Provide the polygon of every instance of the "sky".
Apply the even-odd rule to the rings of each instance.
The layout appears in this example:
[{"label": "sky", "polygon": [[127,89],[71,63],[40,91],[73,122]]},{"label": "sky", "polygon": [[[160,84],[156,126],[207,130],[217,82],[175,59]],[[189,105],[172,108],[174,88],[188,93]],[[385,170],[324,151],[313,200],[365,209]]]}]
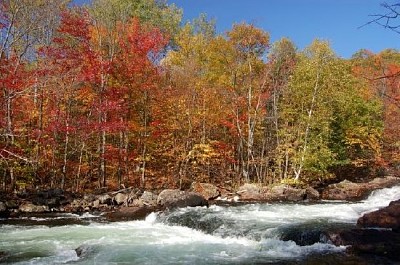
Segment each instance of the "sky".
[{"label": "sky", "polygon": [[[305,48],[316,38],[329,41],[333,49],[339,57],[348,58],[360,49],[367,49],[376,53],[387,48],[400,49],[400,34],[394,32],[375,24],[360,27],[374,18],[370,15],[383,14],[388,11],[380,5],[384,0],[168,0],[168,4],[174,4],[184,11],[184,22],[196,18],[203,12],[210,18],[216,19],[217,33],[224,33],[230,29],[234,23],[248,22],[270,33],[271,43],[285,37],[291,39],[299,49]],[[394,4],[397,0],[385,0],[389,4]],[[75,2],[88,2],[88,0],[75,0]]]}]

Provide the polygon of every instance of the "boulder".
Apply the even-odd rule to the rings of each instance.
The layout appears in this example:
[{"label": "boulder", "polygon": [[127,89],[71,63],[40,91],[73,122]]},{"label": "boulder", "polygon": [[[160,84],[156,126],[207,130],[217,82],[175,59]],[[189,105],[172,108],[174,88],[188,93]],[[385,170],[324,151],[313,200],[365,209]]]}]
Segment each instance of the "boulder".
[{"label": "boulder", "polygon": [[[145,205],[152,206],[156,206],[157,204],[157,200],[158,196],[153,193],[148,191],[144,191],[140,198],[141,203]],[[138,201],[133,201],[136,203],[140,205],[140,202]]]},{"label": "boulder", "polygon": [[236,193],[240,196],[240,200],[250,201],[254,201],[261,200],[262,198],[261,189],[258,185],[254,184],[247,183],[239,187]]},{"label": "boulder", "polygon": [[271,189],[267,189],[263,195],[266,200],[271,201],[301,201],[306,199],[307,197],[306,189],[302,189],[294,188],[290,186],[283,184],[272,187]]},{"label": "boulder", "polygon": [[154,207],[149,207],[146,206],[142,207],[121,207],[117,210],[116,211],[108,212],[104,215],[107,220],[112,221],[124,221],[139,220],[143,220],[147,217],[146,216],[155,211],[159,210],[158,208]]},{"label": "boulder", "polygon": [[35,205],[31,203],[25,203],[21,205],[20,204],[19,210],[20,212],[25,213],[38,213],[49,212],[49,207],[44,205]]},{"label": "boulder", "polygon": [[0,202],[0,213],[5,212],[7,209],[6,204],[2,202]]},{"label": "boulder", "polygon": [[400,251],[400,233],[395,233],[391,231],[387,230],[367,229],[354,229],[350,230],[342,231],[336,233],[332,233],[328,234],[328,237],[331,242],[337,246],[351,246],[346,250],[359,254],[363,254],[376,255],[388,258],[396,261],[400,261],[400,255],[398,254]]},{"label": "boulder", "polygon": [[392,202],[386,207],[376,211],[365,214],[357,220],[357,226],[365,228],[372,227],[386,228],[390,228],[396,232],[400,232],[400,200]]},{"label": "boulder", "polygon": [[387,177],[379,178],[375,178],[371,181],[368,183],[369,189],[373,190],[374,189],[378,189],[391,187],[395,185],[400,184],[400,178],[392,176],[385,176]]},{"label": "boulder", "polygon": [[125,203],[127,205],[129,197],[127,194],[121,193],[117,193],[114,197],[114,199],[113,199],[116,204],[117,205],[121,205]]},{"label": "boulder", "polygon": [[217,187],[213,185],[208,183],[204,183],[194,182],[191,187],[191,189],[192,191],[200,194],[207,200],[211,200],[216,198],[220,196],[220,193]]},{"label": "boulder", "polygon": [[368,185],[363,183],[354,183],[350,181],[346,180],[343,181],[339,183],[329,185],[326,189],[323,190],[321,197],[326,200],[349,200],[351,201],[363,199],[367,196],[370,190],[368,189]]},{"label": "boulder", "polygon": [[207,201],[204,197],[197,193],[193,192],[183,191],[175,189],[167,189],[165,190],[164,190],[158,195],[157,202],[158,205],[169,208],[184,207],[209,206]]},{"label": "boulder", "polygon": [[110,195],[106,194],[101,194],[103,195],[98,195],[97,198],[99,200],[100,204],[103,204],[112,205],[113,201],[112,197]]},{"label": "boulder", "polygon": [[9,200],[5,202],[6,207],[9,209],[18,209],[19,205],[17,201],[13,200]]},{"label": "boulder", "polygon": [[321,195],[322,199],[331,200],[345,200],[352,201],[364,199],[375,189],[387,188],[395,185],[400,183],[400,178],[395,177],[391,176],[387,176],[382,178],[376,178],[371,181],[367,183],[356,183],[346,180],[339,183],[330,185],[324,189]]},{"label": "boulder", "polygon": [[306,199],[309,200],[313,201],[318,200],[319,200],[321,196],[319,192],[315,189],[311,187],[307,187],[305,190],[306,195]]}]

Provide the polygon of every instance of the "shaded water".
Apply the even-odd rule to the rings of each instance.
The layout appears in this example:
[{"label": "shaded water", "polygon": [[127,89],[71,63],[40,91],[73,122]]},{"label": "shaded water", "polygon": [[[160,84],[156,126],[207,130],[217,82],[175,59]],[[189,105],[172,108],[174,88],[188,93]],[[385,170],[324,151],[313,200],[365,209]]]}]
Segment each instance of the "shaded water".
[{"label": "shaded water", "polygon": [[112,223],[106,222],[100,217],[88,215],[79,216],[70,214],[14,220],[0,220],[0,263],[17,264],[373,264],[378,263],[390,265],[389,261],[357,258],[348,256],[344,253],[345,247],[336,247],[329,243],[324,235],[327,231],[354,226],[358,217],[365,213],[388,205],[390,201],[400,199],[400,186],[374,192],[367,200],[358,203],[336,202],[324,202],[316,204],[245,204],[238,206],[220,206],[185,208],[163,213],[152,213],[143,221],[116,222]]}]

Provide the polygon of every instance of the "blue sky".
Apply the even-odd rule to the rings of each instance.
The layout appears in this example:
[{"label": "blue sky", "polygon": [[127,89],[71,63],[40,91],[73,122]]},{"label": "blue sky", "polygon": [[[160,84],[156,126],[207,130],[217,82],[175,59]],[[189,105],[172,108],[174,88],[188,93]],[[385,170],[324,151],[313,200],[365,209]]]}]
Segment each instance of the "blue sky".
[{"label": "blue sky", "polygon": [[[358,50],[364,48],[374,52],[378,52],[386,48],[400,49],[400,35],[394,32],[373,24],[358,28],[373,18],[368,15],[384,13],[388,11],[380,6],[385,0],[168,0],[168,3],[173,3],[184,10],[184,21],[190,20],[196,17],[201,13],[205,13],[211,18],[215,18],[217,22],[217,32],[223,33],[230,29],[233,23],[247,22],[252,23],[268,32],[272,42],[284,37],[288,37],[296,44],[298,48],[302,49],[311,43],[313,39],[317,38],[329,41],[334,51],[341,57],[348,58]],[[390,4],[397,0],[386,0]],[[86,2],[85,0],[75,0]]]}]

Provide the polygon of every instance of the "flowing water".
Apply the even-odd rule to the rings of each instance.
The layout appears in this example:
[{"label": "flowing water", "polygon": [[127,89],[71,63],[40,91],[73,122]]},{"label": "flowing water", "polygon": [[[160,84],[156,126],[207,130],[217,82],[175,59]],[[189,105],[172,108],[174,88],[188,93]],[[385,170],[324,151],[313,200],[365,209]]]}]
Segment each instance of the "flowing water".
[{"label": "flowing water", "polygon": [[143,221],[115,222],[107,222],[100,217],[87,214],[81,216],[69,214],[62,214],[14,220],[0,220],[0,263],[11,264],[297,264],[374,264],[345,254],[345,246],[337,247],[331,244],[325,237],[325,232],[341,228],[354,227],[357,220],[362,214],[388,205],[390,201],[400,199],[400,186],[376,191],[366,200],[356,203],[340,202],[325,202],[310,204],[265,203],[245,204],[230,206],[215,205],[208,207],[184,208],[162,213],[152,213]]}]

